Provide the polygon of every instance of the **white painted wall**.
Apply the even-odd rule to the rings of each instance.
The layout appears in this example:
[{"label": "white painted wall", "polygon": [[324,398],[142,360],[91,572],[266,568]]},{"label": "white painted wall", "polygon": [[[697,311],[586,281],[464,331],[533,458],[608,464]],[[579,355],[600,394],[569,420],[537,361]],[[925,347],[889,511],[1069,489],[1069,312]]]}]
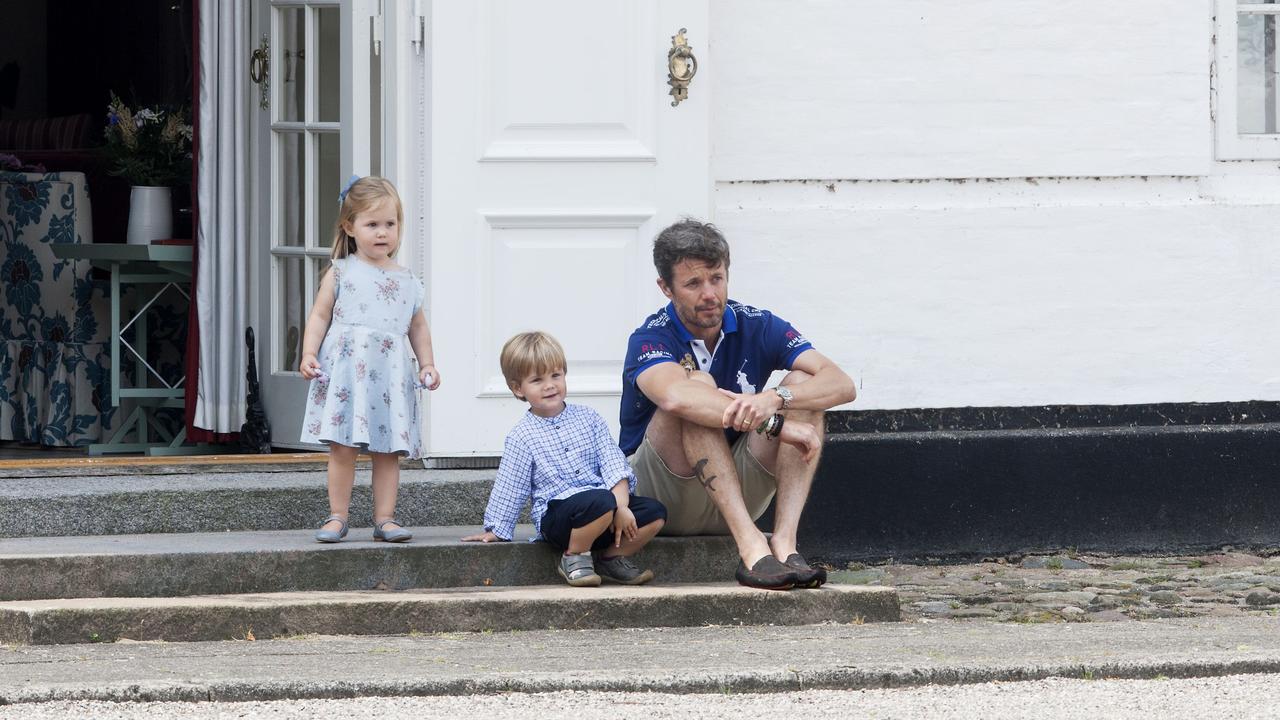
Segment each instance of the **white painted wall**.
[{"label": "white painted wall", "polygon": [[710,62],[714,63],[713,160],[716,218],[734,247],[731,296],[776,309],[855,376],[862,389],[857,408],[1029,405],[1053,403],[1126,403],[1280,399],[1280,338],[1274,320],[1280,301],[1280,172],[1275,163],[1215,162],[1210,101],[1213,18],[1212,0],[1098,2],[1094,0],[836,1],[713,0]]}]

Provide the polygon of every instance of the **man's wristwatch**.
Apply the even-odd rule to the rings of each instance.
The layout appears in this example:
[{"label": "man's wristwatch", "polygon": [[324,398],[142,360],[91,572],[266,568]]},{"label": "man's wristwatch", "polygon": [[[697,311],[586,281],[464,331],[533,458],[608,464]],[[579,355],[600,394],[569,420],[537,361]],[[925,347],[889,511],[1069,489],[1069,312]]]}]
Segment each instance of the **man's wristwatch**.
[{"label": "man's wristwatch", "polygon": [[782,400],[781,410],[785,410],[789,408],[793,399],[793,394],[787,387],[779,385],[773,389]]}]

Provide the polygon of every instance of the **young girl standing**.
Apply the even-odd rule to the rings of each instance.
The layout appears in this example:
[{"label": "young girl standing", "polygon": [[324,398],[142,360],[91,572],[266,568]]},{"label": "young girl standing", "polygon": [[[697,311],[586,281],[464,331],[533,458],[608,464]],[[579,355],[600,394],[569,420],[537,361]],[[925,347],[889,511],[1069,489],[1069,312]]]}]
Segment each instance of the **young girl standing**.
[{"label": "young girl standing", "polygon": [[[310,383],[301,441],[329,444],[328,493],[331,513],[315,536],[318,542],[339,542],[346,534],[357,452],[362,449],[372,454],[374,540],[403,543],[413,536],[395,521],[400,456],[421,457],[417,388],[437,389],[441,378],[434,365],[430,333],[423,309],[425,289],[412,273],[395,262],[404,212],[395,186],[383,178],[367,177],[355,180],[342,195],[332,252],[332,268],[322,276],[315,302],[307,320],[299,370]],[[410,347],[417,362],[416,377],[409,353]]]}]

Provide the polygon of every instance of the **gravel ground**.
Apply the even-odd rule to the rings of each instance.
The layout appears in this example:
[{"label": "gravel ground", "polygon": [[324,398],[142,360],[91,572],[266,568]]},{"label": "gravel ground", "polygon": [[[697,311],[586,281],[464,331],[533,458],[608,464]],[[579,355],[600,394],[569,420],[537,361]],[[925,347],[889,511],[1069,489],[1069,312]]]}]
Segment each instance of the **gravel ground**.
[{"label": "gravel ground", "polygon": [[899,593],[904,620],[986,620],[1023,623],[1062,622],[1108,622],[1176,618],[1253,615],[1280,615],[1280,547],[1256,552],[1238,552],[1225,547],[1221,552],[1194,556],[1156,557],[1116,557],[1075,554],[1042,555],[992,559],[981,563],[933,565],[890,563],[835,570],[830,577],[838,583],[893,586]]},{"label": "gravel ground", "polygon": [[802,712],[811,717],[911,718],[915,719],[1016,717],[1060,720],[1145,717],[1167,720],[1220,717],[1242,720],[1277,717],[1273,699],[1280,675],[1245,675],[1181,680],[1103,681],[1055,679],[1031,682],[926,687],[900,690],[816,691],[780,694],[698,695],[558,692],[554,693],[420,698],[372,698],[254,703],[136,703],[66,702],[0,707],[0,720],[71,718],[121,720],[175,718],[207,720],[229,718],[268,718],[282,720],[323,717],[411,718],[421,720],[481,717],[491,720],[528,720],[532,718],[573,718],[577,720],[612,720],[636,717],[683,720],[786,717]]}]

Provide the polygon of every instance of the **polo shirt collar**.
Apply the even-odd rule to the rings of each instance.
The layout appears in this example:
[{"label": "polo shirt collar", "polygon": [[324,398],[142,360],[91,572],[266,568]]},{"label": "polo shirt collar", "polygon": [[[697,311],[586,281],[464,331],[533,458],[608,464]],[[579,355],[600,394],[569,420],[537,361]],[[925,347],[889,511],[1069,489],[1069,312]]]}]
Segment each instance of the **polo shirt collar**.
[{"label": "polo shirt collar", "polygon": [[[687,329],[680,320],[675,308],[673,302],[669,302],[666,308],[666,311],[672,322],[680,339],[684,342],[690,342],[694,340],[694,336]],[[733,333],[737,331],[737,326],[736,315],[731,308],[731,304],[727,302],[722,323],[722,335]]]}]

